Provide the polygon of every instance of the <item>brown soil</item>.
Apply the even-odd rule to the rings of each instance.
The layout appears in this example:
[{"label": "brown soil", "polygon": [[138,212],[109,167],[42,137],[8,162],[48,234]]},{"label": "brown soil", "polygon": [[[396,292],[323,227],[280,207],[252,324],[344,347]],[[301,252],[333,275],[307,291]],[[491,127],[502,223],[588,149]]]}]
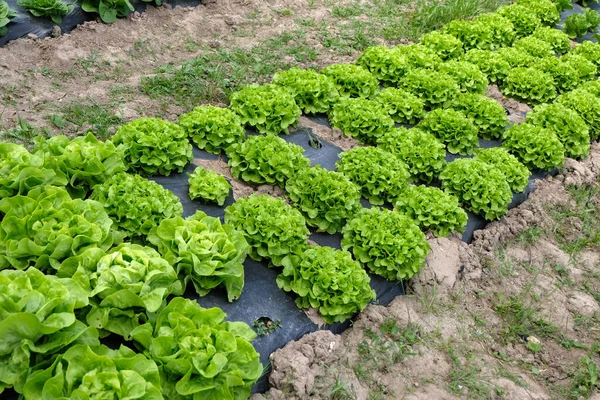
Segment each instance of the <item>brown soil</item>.
[{"label": "brown soil", "polygon": [[[427,399],[491,398],[514,399],[571,399],[588,398],[596,389],[580,397],[573,393],[573,381],[579,360],[588,355],[598,364],[597,347],[600,343],[600,297],[588,288],[600,289],[600,249],[592,247],[573,254],[565,252],[563,244],[553,232],[566,222],[553,214],[562,206],[569,210],[578,210],[578,204],[567,189],[573,186],[595,187],[600,171],[600,144],[595,143],[589,157],[580,162],[568,160],[563,174],[537,182],[537,188],[527,201],[500,220],[477,232],[471,245],[464,244],[456,237],[430,240],[432,249],[420,274],[409,282],[410,295],[398,297],[387,307],[372,305],[359,315],[350,329],[338,336],[324,330],[307,335],[271,355],[270,392],[252,398],[287,399]],[[401,331],[411,326],[419,326],[419,339],[408,347],[393,346],[404,341],[382,329],[391,322]],[[515,321],[512,314],[500,310],[513,298],[533,313],[529,319]],[[545,323],[557,330],[549,335],[537,330]],[[539,342],[541,347],[537,352],[526,348],[529,341]],[[537,231],[541,234],[530,241],[523,237]],[[587,204],[600,204],[597,194]],[[512,328],[518,329],[513,337],[505,333]],[[382,352],[382,343],[393,344]],[[565,339],[578,346],[565,345]]]}]

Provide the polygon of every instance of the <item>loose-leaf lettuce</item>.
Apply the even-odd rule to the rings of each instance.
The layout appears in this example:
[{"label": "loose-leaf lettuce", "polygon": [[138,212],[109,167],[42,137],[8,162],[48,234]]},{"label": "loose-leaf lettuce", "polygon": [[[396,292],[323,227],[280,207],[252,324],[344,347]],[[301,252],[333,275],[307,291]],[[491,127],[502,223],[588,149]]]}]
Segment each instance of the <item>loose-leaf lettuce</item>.
[{"label": "loose-leaf lettuce", "polygon": [[230,225],[222,225],[218,218],[210,217],[201,211],[197,211],[194,215],[186,219],[180,217],[163,220],[160,225],[153,229],[148,236],[148,240],[175,269],[185,285],[191,281],[199,295],[203,296],[207,294],[213,289],[221,285],[225,287],[230,302],[238,299],[242,292],[244,284],[244,268],[243,263],[249,250],[249,246],[242,233],[237,231]]},{"label": "loose-leaf lettuce", "polygon": [[518,40],[514,43],[514,47],[518,49],[526,52],[532,56],[537,58],[550,57],[554,57],[554,53],[552,45],[543,40],[538,38],[531,36],[524,37]]},{"label": "loose-leaf lettuce", "polygon": [[585,41],[576,46],[570,53],[581,56],[585,58],[589,61],[594,63],[596,66],[600,66],[600,44],[589,41]]},{"label": "loose-leaf lettuce", "polygon": [[580,84],[580,78],[578,70],[574,67],[573,62],[567,62],[559,58],[553,56],[534,60],[533,65],[534,67],[552,76],[557,90],[560,93],[572,90]]},{"label": "loose-leaf lettuce", "polygon": [[9,7],[7,2],[3,0],[0,0],[0,37],[5,36],[8,31],[6,27],[10,22],[11,19],[17,16],[17,12]]},{"label": "loose-leaf lettuce", "polygon": [[449,163],[440,175],[443,190],[457,197],[464,207],[488,220],[494,220],[506,214],[512,198],[512,192],[504,174],[497,168],[480,160],[463,158],[455,160]]},{"label": "loose-leaf lettuce", "polygon": [[64,186],[68,184],[66,176],[60,171],[56,171],[45,166],[44,159],[36,155],[30,154],[23,146],[11,143],[3,142],[0,145],[0,200],[4,198],[19,195],[26,195],[32,189],[39,186],[53,185],[56,186]]},{"label": "loose-leaf lettuce", "polygon": [[248,197],[239,199],[225,209],[225,222],[243,234],[251,248],[250,255],[252,259],[260,261],[264,258],[269,259],[274,266],[282,266],[282,259],[288,255],[302,250],[307,244],[309,232],[304,218],[300,212],[282,200],[265,194],[253,194]]},{"label": "loose-leaf lettuce", "polygon": [[485,139],[495,139],[500,138],[509,122],[504,107],[494,100],[484,95],[466,93],[457,96],[451,104],[451,108],[455,110],[460,111],[472,121],[478,130],[479,136]]},{"label": "loose-leaf lettuce", "polygon": [[503,47],[512,46],[516,36],[515,28],[511,20],[502,16],[497,13],[485,13],[475,17],[475,22],[483,27],[488,32],[490,47],[493,49],[497,49]]},{"label": "loose-leaf lettuce", "polygon": [[183,293],[182,286],[173,267],[152,248],[125,242],[97,260],[90,259],[90,263],[79,268],[73,275],[73,279],[89,291],[91,299],[91,308],[87,314],[86,321],[90,326],[120,335],[129,340],[131,331],[141,322],[145,322],[147,312],[156,312],[170,294],[179,295]]},{"label": "loose-leaf lettuce", "polygon": [[461,41],[454,36],[436,31],[429,32],[421,37],[420,42],[422,45],[431,49],[443,60],[457,59],[461,57],[464,53]]},{"label": "loose-leaf lettuce", "polygon": [[506,76],[512,67],[498,52],[489,50],[472,49],[465,53],[463,59],[468,62],[477,65],[481,72],[485,74],[488,80],[493,83],[501,82]]},{"label": "loose-leaf lettuce", "polygon": [[0,224],[0,270],[11,266],[18,269],[24,269],[33,264],[37,269],[59,268],[61,263],[70,257],[80,254],[91,247],[106,250],[119,242],[121,238],[113,229],[114,225],[101,204],[92,200],[71,199],[65,188],[49,186],[33,188],[26,196],[21,195],[0,200],[0,212],[5,214]]},{"label": "loose-leaf lettuce", "polygon": [[407,165],[410,175],[423,182],[430,183],[446,165],[445,157],[446,153],[445,145],[441,142],[433,135],[416,128],[408,130],[405,128],[398,128],[387,133],[378,140],[377,145],[381,148],[398,156]]},{"label": "loose-leaf lettuce", "polygon": [[[445,34],[452,35],[462,42],[463,48],[467,51],[474,48],[481,49],[493,49],[495,46],[495,41],[493,36],[494,32],[492,29],[488,28],[487,24],[477,21],[454,20],[441,27],[440,32]],[[502,40],[502,38],[498,38],[497,40]]]},{"label": "loose-leaf lettuce", "polygon": [[367,98],[372,96],[377,90],[379,86],[377,78],[366,69],[359,65],[347,64],[333,64],[324,68],[321,73],[329,77],[335,84],[342,98],[355,97],[360,97]]},{"label": "loose-leaf lettuce", "polygon": [[360,201],[360,188],[340,173],[328,171],[317,165],[311,168],[303,169],[288,180],[285,189],[293,205],[299,209],[306,219],[308,225],[315,227],[320,231],[333,234],[343,228],[347,218],[351,216],[361,208]]},{"label": "loose-leaf lettuce", "polygon": [[81,4],[83,11],[90,13],[98,13],[103,23],[112,23],[116,21],[117,17],[123,18],[128,16],[135,9],[129,0],[83,0]]},{"label": "loose-leaf lettuce", "polygon": [[283,259],[284,269],[277,278],[277,283],[279,287],[288,292],[292,291],[297,294],[296,304],[300,309],[316,308],[325,322],[330,323],[345,321],[356,313],[365,309],[369,302],[375,298],[375,293],[370,286],[370,278],[358,262],[353,260],[350,253],[331,248],[311,245],[301,252],[287,257]]},{"label": "loose-leaf lettuce", "polygon": [[496,51],[496,54],[506,61],[512,68],[523,67],[529,67],[535,61],[535,57],[532,56],[528,53],[522,49],[514,47],[505,47],[500,49]]},{"label": "loose-leaf lettuce", "polygon": [[584,89],[577,89],[570,92],[564,93],[557,98],[555,102],[573,110],[578,113],[580,117],[584,120],[588,127],[590,136],[592,140],[596,140],[600,138],[600,98],[589,92]]},{"label": "loose-leaf lettuce", "polygon": [[564,151],[564,147],[554,131],[527,123],[520,123],[512,126],[504,132],[502,146],[515,156],[530,169],[538,168],[543,170],[547,170],[562,166],[565,156]]},{"label": "loose-leaf lettuce", "polygon": [[290,126],[295,126],[301,114],[301,109],[297,104],[291,91],[278,85],[268,84],[260,86],[254,84],[249,86],[244,87],[231,95],[229,108],[240,116],[242,124],[253,127],[260,133],[265,134],[276,135],[282,133],[288,134]]},{"label": "loose-leaf lettuce", "polygon": [[133,175],[120,172],[94,188],[91,198],[102,204],[104,208],[119,230],[126,236],[134,238],[139,238],[148,234],[151,229],[159,224],[163,219],[181,216],[183,212],[183,207],[177,196],[157,183],[137,175]]},{"label": "loose-leaf lettuce", "polygon": [[570,157],[575,159],[584,157],[588,155],[590,150],[590,137],[589,130],[585,122],[577,112],[559,103],[553,104],[545,104],[537,106],[531,112],[527,113],[526,122],[555,132],[558,138],[564,147],[566,157]]},{"label": "loose-leaf lettuce", "polygon": [[393,88],[389,87],[382,90],[375,95],[373,100],[381,105],[387,111],[394,121],[399,123],[414,124],[420,118],[424,116],[424,102],[420,98],[401,89]]},{"label": "loose-leaf lettuce", "polygon": [[392,50],[397,54],[406,57],[410,68],[409,69],[421,68],[430,69],[434,69],[438,64],[442,63],[442,59],[438,56],[434,50],[421,44],[411,44],[409,45],[401,45],[397,46]]},{"label": "loose-leaf lettuce", "polygon": [[228,163],[233,177],[252,183],[278,185],[283,187],[289,178],[300,170],[310,167],[310,160],[303,154],[304,150],[301,146],[287,142],[281,138],[273,136],[250,136],[246,141],[232,145],[227,149]]},{"label": "loose-leaf lettuce", "polygon": [[531,175],[529,169],[503,147],[495,147],[497,148],[477,149],[475,153],[475,159],[482,161],[495,167],[501,171],[505,176],[508,183],[512,191],[516,193],[522,192],[526,189],[530,175]]},{"label": "loose-leaf lettuce", "polygon": [[336,162],[337,171],[361,188],[361,194],[373,204],[378,205],[397,197],[402,192],[410,177],[407,167],[402,160],[392,153],[386,151],[378,147],[356,147],[348,151],[342,152],[339,156],[340,159]]},{"label": "loose-leaf lettuce", "polygon": [[124,151],[125,161],[130,171],[148,175],[169,175],[172,171],[182,172],[184,168],[192,159],[192,146],[189,142],[187,133],[183,128],[171,122],[153,118],[140,118],[120,127],[112,139],[113,143],[119,146],[119,150]]},{"label": "loose-leaf lettuce", "polygon": [[188,181],[189,185],[189,194],[191,199],[201,199],[207,202],[212,202],[216,203],[220,206],[222,206],[229,194],[232,187],[230,183],[221,175],[211,170],[198,166],[190,176]]},{"label": "loose-leaf lettuce", "polygon": [[424,69],[414,69],[409,71],[401,81],[401,86],[409,92],[419,97],[424,101],[425,107],[430,108],[438,107],[451,100],[459,93],[459,85],[449,76],[440,72]]},{"label": "loose-leaf lettuce", "polygon": [[179,117],[179,126],[183,128],[191,139],[199,148],[218,155],[230,145],[245,139],[245,132],[240,117],[232,111],[228,109],[211,106],[202,106],[196,107],[191,112],[184,114]]},{"label": "loose-leaf lettuce", "polygon": [[548,27],[540,27],[530,36],[544,41],[551,46],[554,53],[559,54],[564,54],[568,52],[571,48],[570,40],[567,34],[562,31]]},{"label": "loose-leaf lettuce", "polygon": [[49,17],[54,24],[62,24],[62,17],[73,12],[74,6],[72,3],[66,3],[60,0],[18,0],[16,4],[26,9],[35,17]]},{"label": "loose-leaf lettuce", "polygon": [[476,65],[465,61],[448,61],[438,66],[438,71],[451,77],[458,85],[461,92],[465,93],[485,93],[488,83],[486,76]]},{"label": "loose-leaf lettuce", "polygon": [[394,203],[394,209],[412,219],[422,230],[427,231],[431,230],[436,237],[445,237],[455,231],[462,232],[466,229],[467,221],[467,214],[460,206],[457,198],[435,187],[407,185],[403,193],[398,197]]},{"label": "loose-leaf lettuce", "polygon": [[549,102],[555,98],[557,94],[554,80],[550,74],[541,71],[535,68],[516,68],[511,70],[503,82],[501,88],[504,95],[523,101],[529,104],[537,104]]},{"label": "loose-leaf lettuce", "polygon": [[54,170],[63,173],[69,181],[67,188],[74,197],[85,198],[89,192],[96,184],[101,183],[113,175],[126,170],[122,148],[118,148],[110,141],[104,142],[98,141],[93,134],[89,133],[85,136],[77,137],[71,140],[66,136],[62,135],[53,137],[47,140],[41,137],[36,138],[34,152],[45,160],[45,166]]},{"label": "loose-leaf lettuce", "polygon": [[516,39],[531,35],[537,28],[541,26],[542,22],[536,11],[528,6],[517,4],[513,4],[509,5],[503,6],[496,11],[499,15],[506,18],[512,22],[516,35]]},{"label": "loose-leaf lettuce", "polygon": [[515,4],[521,5],[531,11],[539,17],[542,25],[553,28],[560,20],[560,14],[558,9],[554,2],[550,0],[517,0]]},{"label": "loose-leaf lettuce", "polygon": [[342,249],[351,251],[355,259],[366,266],[373,273],[389,280],[395,280],[408,279],[418,272],[423,265],[430,248],[425,236],[411,218],[397,212],[375,207],[368,209],[363,209],[352,218],[343,229]]},{"label": "loose-leaf lettuce", "polygon": [[576,70],[579,77],[581,81],[595,80],[597,73],[597,66],[593,62],[589,60],[585,57],[581,55],[573,53],[568,53],[560,58],[561,61],[566,63],[572,66]]},{"label": "loose-leaf lettuce", "polygon": [[155,362],[123,345],[117,350],[113,350],[103,345],[91,347],[85,344],[80,344],[72,347],[63,354],[57,356],[49,367],[44,369],[43,364],[28,377],[24,389],[25,399],[115,399],[162,400],[159,371]]},{"label": "loose-leaf lettuce", "polygon": [[143,351],[146,356],[156,362],[159,368],[162,393],[165,399],[174,400],[197,399],[234,400],[247,399],[250,395],[252,386],[262,374],[263,370],[258,354],[250,342],[257,336],[247,324],[240,322],[225,322],[226,314],[218,308],[204,309],[194,301],[178,297],[170,301],[168,305],[157,314],[153,323],[144,324],[132,332],[133,339]]},{"label": "loose-leaf lettuce", "polygon": [[396,83],[403,77],[410,67],[409,58],[392,49],[382,46],[374,46],[366,49],[357,60],[356,63],[370,72],[375,77],[384,83],[391,85]]},{"label": "loose-leaf lettuce", "polygon": [[311,70],[303,70],[295,67],[288,70],[276,73],[273,78],[273,83],[277,85],[285,87],[292,91],[296,102],[302,111],[307,114],[323,113],[327,113],[331,107],[339,98],[339,93],[332,79],[327,76]]},{"label": "loose-leaf lettuce", "polygon": [[330,114],[330,121],[332,126],[341,130],[343,134],[353,137],[364,143],[373,144],[380,137],[388,131],[394,128],[394,121],[390,116],[387,109],[380,103],[375,101],[359,98],[346,98],[340,100],[333,108]]},{"label": "loose-leaf lettuce", "polygon": [[419,129],[432,134],[446,144],[449,152],[455,154],[467,155],[472,154],[474,149],[479,145],[477,128],[471,120],[462,112],[450,109],[436,109],[427,114],[417,126]]},{"label": "loose-leaf lettuce", "polygon": [[20,392],[29,368],[32,367],[44,357],[55,353],[72,344],[79,342],[98,344],[98,332],[76,319],[75,313],[88,304],[88,293],[71,279],[45,275],[34,267],[24,270],[8,270],[0,271],[0,392],[15,385]]}]

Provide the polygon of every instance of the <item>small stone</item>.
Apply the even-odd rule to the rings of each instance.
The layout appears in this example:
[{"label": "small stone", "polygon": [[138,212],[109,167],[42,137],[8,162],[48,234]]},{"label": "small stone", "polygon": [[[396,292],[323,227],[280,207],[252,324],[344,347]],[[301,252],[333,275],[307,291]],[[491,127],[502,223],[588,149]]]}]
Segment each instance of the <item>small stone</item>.
[{"label": "small stone", "polygon": [[534,344],[538,344],[539,345],[541,343],[539,339],[537,337],[533,336],[528,336],[527,339],[527,341]]},{"label": "small stone", "polygon": [[38,36],[32,33],[28,34],[27,37],[28,39],[37,40],[38,38]]},{"label": "small stone", "polygon": [[62,31],[59,25],[55,25],[52,31],[51,36],[53,37],[57,37],[61,35],[62,33]]}]

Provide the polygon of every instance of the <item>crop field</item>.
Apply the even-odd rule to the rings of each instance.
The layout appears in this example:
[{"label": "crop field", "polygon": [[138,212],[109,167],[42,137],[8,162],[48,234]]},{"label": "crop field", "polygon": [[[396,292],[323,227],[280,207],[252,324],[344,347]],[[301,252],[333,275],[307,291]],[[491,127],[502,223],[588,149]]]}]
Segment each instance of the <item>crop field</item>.
[{"label": "crop field", "polygon": [[0,0],[0,75],[0,399],[191,399],[195,400],[324,399],[600,399],[600,80],[600,6],[597,1],[539,0],[343,0],[205,0],[193,3],[131,2],[127,0]]}]

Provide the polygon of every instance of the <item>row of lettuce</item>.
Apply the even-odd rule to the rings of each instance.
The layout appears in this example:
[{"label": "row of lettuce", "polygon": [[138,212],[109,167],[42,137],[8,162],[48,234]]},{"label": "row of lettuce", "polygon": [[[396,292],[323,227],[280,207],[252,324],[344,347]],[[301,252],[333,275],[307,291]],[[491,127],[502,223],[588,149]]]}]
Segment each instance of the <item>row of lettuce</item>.
[{"label": "row of lettuce", "polygon": [[[565,157],[579,158],[588,155],[591,140],[600,136],[600,86],[594,78],[600,59],[600,46],[587,42],[572,49],[563,33],[542,25],[552,25],[557,7],[549,1],[529,0],[468,21],[458,21],[422,38],[422,44],[392,48],[369,48],[354,65],[332,65],[319,72],[292,69],[275,75],[271,84],[247,87],[232,95],[229,108],[199,107],[179,118],[178,124],[147,117],[123,125],[110,141],[101,142],[92,137],[38,139],[32,151],[13,144],[0,143],[0,349],[0,391],[12,387],[27,398],[49,396],[84,398],[106,392],[116,397],[244,399],[262,372],[258,355],[250,343],[256,334],[244,323],[224,322],[225,315],[219,309],[204,309],[194,302],[180,297],[190,282],[201,296],[222,285],[233,302],[243,293],[245,256],[279,267],[278,286],[295,294],[299,308],[316,307],[326,322],[344,321],[375,299],[366,270],[391,280],[411,278],[421,268],[430,249],[424,231],[441,237],[466,228],[465,208],[492,220],[505,214],[513,193],[525,190],[531,169],[549,169],[562,165]],[[190,139],[205,151],[227,154],[232,176],[252,184],[271,184],[283,187],[288,201],[261,194],[239,199],[225,209],[225,223],[199,212],[184,219],[181,201],[172,193],[144,177],[182,172],[192,159]],[[341,154],[335,172],[312,166],[300,147],[275,136],[296,124],[301,114],[327,113],[333,126],[364,144]],[[199,167],[190,177],[190,197],[223,205],[232,187],[223,176]],[[536,105],[524,123],[510,126],[504,108],[484,95],[488,82],[497,82],[504,93]],[[342,250],[308,244],[309,227],[328,233],[342,232]],[[138,353],[125,346],[113,351],[99,344],[99,339],[109,334],[121,335]],[[502,148],[478,149],[478,138],[502,138]],[[445,162],[446,152],[474,157]],[[252,127],[264,135],[246,137],[245,127]],[[375,207],[362,209],[360,198],[365,196]],[[416,124],[412,129],[395,127],[395,123]],[[424,185],[439,180],[442,189]],[[376,207],[388,202],[395,210]],[[543,86],[530,77],[543,77]]]}]

